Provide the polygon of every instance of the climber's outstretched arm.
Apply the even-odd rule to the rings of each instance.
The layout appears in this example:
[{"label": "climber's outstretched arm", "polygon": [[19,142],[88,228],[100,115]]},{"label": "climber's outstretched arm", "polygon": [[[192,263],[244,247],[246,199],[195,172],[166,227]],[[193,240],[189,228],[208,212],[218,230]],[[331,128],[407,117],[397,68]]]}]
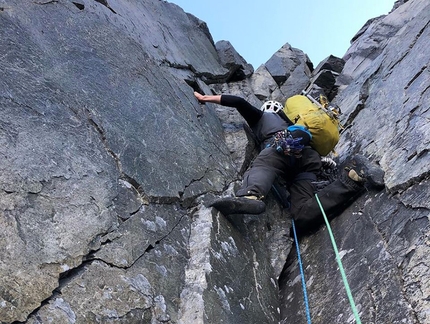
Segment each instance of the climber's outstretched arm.
[{"label": "climber's outstretched arm", "polygon": [[199,100],[198,101],[203,103],[205,102],[209,102],[219,104],[221,104],[221,95],[203,95],[197,92],[194,92],[195,97]]}]

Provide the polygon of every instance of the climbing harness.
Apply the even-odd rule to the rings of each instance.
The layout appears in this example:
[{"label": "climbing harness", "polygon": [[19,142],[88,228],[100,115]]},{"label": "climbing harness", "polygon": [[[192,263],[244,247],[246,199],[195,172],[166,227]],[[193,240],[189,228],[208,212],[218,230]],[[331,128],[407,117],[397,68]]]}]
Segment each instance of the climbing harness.
[{"label": "climbing harness", "polygon": [[277,132],[274,136],[271,143],[267,146],[271,146],[276,149],[278,153],[283,154],[287,156],[293,156],[297,158],[300,158],[302,154],[302,151],[304,147],[301,143],[302,137],[294,138],[288,130],[282,130],[284,131]]},{"label": "climbing harness", "polygon": [[304,300],[306,312],[307,324],[311,324],[310,310],[309,306],[307,293],[306,284],[303,268],[302,264],[300,251],[299,244],[296,231],[294,220],[292,220],[292,225],[295,243],[297,255],[298,257],[298,261],[301,277],[302,286],[304,298]]},{"label": "climbing harness", "polygon": [[355,304],[353,298],[347,279],[345,273],[341,260],[337,247],[332,231],[324,210],[320,201],[317,194],[315,194],[315,197],[317,201],[322,213],[328,230],[333,247],[335,252],[336,258],[342,278],[346,291],[352,310],[357,324],[361,324],[361,321]]}]

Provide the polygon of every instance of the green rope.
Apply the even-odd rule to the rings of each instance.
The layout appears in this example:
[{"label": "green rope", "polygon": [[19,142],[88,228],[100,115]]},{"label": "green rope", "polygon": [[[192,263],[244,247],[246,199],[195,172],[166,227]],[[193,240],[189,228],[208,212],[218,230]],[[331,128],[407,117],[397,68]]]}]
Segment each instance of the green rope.
[{"label": "green rope", "polygon": [[315,195],[316,199],[323,215],[331,240],[335,253],[337,261],[341,274],[346,291],[352,310],[357,324],[361,324],[361,321],[357,310],[354,301],[345,273],[341,260],[336,244],[332,231],[327,218],[325,212],[319,199],[316,193]]}]

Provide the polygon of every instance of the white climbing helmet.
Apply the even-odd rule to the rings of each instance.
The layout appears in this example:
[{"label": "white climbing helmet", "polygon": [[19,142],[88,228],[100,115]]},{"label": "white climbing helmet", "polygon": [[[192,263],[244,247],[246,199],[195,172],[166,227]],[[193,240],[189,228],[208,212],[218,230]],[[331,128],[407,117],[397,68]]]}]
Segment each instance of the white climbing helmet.
[{"label": "white climbing helmet", "polygon": [[276,101],[270,100],[271,101],[267,101],[261,106],[260,110],[264,111],[262,112],[277,113],[284,108],[281,103],[280,103]]}]

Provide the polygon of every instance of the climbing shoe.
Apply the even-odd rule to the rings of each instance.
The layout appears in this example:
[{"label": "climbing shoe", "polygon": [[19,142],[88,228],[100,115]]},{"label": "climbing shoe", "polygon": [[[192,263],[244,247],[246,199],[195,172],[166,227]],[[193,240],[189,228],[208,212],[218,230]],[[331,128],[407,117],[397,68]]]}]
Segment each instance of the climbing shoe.
[{"label": "climbing shoe", "polygon": [[266,207],[265,203],[254,196],[246,196],[242,197],[228,197],[217,199],[208,206],[214,208],[221,212],[223,215],[238,214],[260,214],[264,212]]},{"label": "climbing shoe", "polygon": [[348,176],[349,178],[356,182],[363,183],[367,182],[366,181],[366,179],[359,176],[357,172],[353,169],[351,169],[350,171],[349,169]]},{"label": "climbing shoe", "polygon": [[379,188],[384,187],[384,171],[380,167],[373,163],[363,155],[355,155],[346,165],[345,169],[348,171],[348,175],[353,181],[361,183],[367,183],[374,187]]}]

